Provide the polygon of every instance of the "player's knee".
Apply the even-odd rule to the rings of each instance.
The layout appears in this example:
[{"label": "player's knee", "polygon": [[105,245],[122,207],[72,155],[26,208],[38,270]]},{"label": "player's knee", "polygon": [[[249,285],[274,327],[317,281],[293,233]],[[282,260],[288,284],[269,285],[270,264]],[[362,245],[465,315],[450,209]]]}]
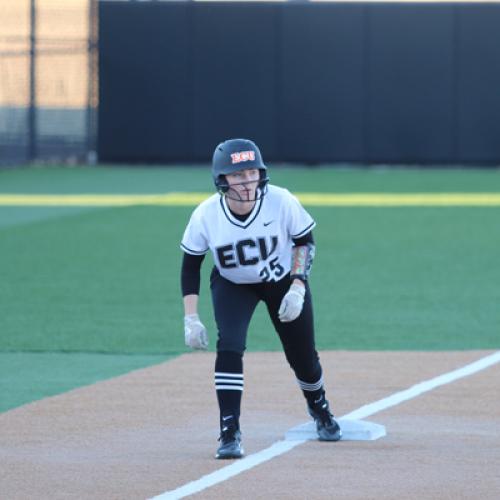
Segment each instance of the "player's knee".
[{"label": "player's knee", "polygon": [[219,338],[216,345],[216,349],[218,353],[223,352],[231,352],[236,353],[241,357],[246,349],[245,342],[238,339],[230,338]]}]

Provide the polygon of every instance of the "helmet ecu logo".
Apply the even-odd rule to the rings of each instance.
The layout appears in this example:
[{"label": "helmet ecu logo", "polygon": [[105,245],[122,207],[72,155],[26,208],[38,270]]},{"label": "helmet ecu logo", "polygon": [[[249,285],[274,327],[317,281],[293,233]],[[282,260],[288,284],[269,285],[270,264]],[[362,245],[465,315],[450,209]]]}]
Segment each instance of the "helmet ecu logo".
[{"label": "helmet ecu logo", "polygon": [[232,164],[235,164],[248,161],[254,161],[255,159],[255,155],[254,151],[242,151],[240,152],[236,152],[232,154],[231,153]]}]

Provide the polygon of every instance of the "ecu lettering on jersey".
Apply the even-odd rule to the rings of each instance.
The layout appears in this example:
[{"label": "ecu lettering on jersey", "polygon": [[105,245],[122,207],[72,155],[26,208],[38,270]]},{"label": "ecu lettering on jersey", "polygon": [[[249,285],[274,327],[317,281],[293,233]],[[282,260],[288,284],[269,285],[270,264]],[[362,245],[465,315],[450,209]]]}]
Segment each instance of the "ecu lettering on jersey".
[{"label": "ecu lettering on jersey", "polygon": [[217,193],[202,203],[195,209],[187,226],[181,244],[182,250],[193,255],[201,255],[210,250],[216,266],[223,277],[235,283],[253,283],[281,280],[290,270],[291,260],[292,238],[302,237],[314,228],[315,222],[294,196],[288,190],[275,186],[269,186],[268,193],[257,202],[246,220],[242,222],[232,215],[226,203],[226,199]]},{"label": "ecu lettering on jersey", "polygon": [[255,240],[250,238],[238,241],[234,244],[232,243],[215,248],[220,267],[227,269],[234,268],[238,266],[249,266],[258,264],[259,261],[265,261],[275,252],[278,241],[278,236],[271,236],[269,246],[265,237],[260,237]]}]

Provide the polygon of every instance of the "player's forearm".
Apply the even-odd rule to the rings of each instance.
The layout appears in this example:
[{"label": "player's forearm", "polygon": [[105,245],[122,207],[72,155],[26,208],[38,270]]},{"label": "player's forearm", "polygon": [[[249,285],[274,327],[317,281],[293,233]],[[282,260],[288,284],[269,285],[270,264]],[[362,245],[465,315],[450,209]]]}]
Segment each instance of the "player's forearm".
[{"label": "player's forearm", "polygon": [[184,312],[185,316],[193,314],[197,314],[198,304],[198,298],[199,296],[195,294],[189,294],[191,295],[186,295],[183,297],[184,307]]},{"label": "player's forearm", "polygon": [[200,271],[204,256],[196,256],[185,253],[183,257],[181,272],[181,288],[183,296],[194,294],[199,296],[200,284]]},{"label": "player's forearm", "polygon": [[308,279],[311,269],[315,253],[315,245],[309,242],[307,245],[295,246],[292,249],[292,258],[290,275],[293,281],[302,281],[303,283]]}]

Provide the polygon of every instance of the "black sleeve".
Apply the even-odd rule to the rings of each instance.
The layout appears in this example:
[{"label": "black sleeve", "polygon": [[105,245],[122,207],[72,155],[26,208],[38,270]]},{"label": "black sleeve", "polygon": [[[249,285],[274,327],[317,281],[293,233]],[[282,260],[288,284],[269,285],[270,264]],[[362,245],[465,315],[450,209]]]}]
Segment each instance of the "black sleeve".
[{"label": "black sleeve", "polygon": [[181,271],[181,287],[183,296],[194,294],[198,295],[200,287],[200,273],[201,265],[206,255],[192,255],[184,252]]},{"label": "black sleeve", "polygon": [[305,235],[299,238],[292,239],[294,247],[295,246],[303,246],[308,244],[309,243],[314,245],[314,240],[312,232],[312,230]]}]

